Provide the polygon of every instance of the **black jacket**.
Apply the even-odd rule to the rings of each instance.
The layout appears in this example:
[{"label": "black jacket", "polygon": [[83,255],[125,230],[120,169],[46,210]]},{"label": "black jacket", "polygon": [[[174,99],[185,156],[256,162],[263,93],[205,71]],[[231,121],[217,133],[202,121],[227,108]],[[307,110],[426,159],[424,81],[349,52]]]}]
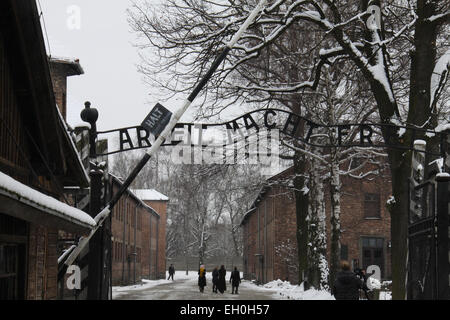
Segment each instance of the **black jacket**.
[{"label": "black jacket", "polygon": [[217,269],[214,269],[212,273],[212,281],[215,285],[218,281],[219,277],[219,273]]},{"label": "black jacket", "polygon": [[359,291],[363,286],[363,282],[358,278],[356,274],[350,271],[342,271],[337,274],[335,282],[333,288],[333,294],[336,300],[359,300]]},{"label": "black jacket", "polygon": [[222,294],[225,290],[226,292],[226,282],[225,278],[226,274],[226,270],[224,268],[220,268],[218,272],[218,277],[217,288]]},{"label": "black jacket", "polygon": [[236,271],[236,270],[232,272],[230,278],[230,282],[233,284],[231,285],[236,287],[239,286],[240,281],[241,283],[240,275],[239,271]]}]

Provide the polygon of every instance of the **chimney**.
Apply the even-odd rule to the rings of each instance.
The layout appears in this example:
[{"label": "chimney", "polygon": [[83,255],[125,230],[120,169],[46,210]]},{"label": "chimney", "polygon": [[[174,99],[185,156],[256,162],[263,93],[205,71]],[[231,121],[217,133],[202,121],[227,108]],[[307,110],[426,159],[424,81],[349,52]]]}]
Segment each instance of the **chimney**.
[{"label": "chimney", "polygon": [[51,57],[49,59],[50,70],[52,79],[54,93],[56,102],[61,113],[65,121],[66,120],[67,112],[67,78],[71,76],[85,74],[80,64],[78,59],[59,58]]}]

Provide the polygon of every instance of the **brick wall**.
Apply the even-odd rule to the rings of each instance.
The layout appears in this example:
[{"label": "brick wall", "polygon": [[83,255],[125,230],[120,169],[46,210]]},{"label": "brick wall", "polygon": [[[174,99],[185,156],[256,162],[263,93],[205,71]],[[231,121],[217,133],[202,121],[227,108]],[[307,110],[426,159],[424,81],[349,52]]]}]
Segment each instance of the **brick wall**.
[{"label": "brick wall", "polygon": [[28,254],[28,271],[27,294],[27,300],[49,300],[57,298],[57,241],[57,231],[48,229],[34,224],[30,224],[29,231]]},{"label": "brick wall", "polygon": [[298,259],[296,233],[296,208],[294,195],[292,191],[281,187],[276,187],[268,193],[274,202],[274,213],[275,243],[274,241],[275,253],[274,276],[272,280],[280,279],[283,280],[288,280],[294,283],[298,283],[298,266],[297,261]]},{"label": "brick wall", "polygon": [[167,212],[167,201],[152,201],[146,200],[145,203],[151,207],[158,213],[160,217],[157,224],[155,224],[155,234],[157,234],[157,238],[152,239],[152,246],[154,243],[157,254],[157,268],[155,272],[156,279],[161,279],[165,278],[166,264],[166,234]]},{"label": "brick wall", "polygon": [[62,115],[66,121],[67,110],[66,109],[67,105],[66,101],[67,101],[66,97],[67,91],[67,71],[66,68],[68,67],[63,64],[51,62],[50,65],[51,78],[52,78],[55,100]]},{"label": "brick wall", "polygon": [[[160,279],[165,277],[166,263],[165,249],[166,245],[166,219],[167,201],[147,201],[146,204],[150,206],[159,214],[159,218],[146,207],[141,205],[137,199],[127,193],[120,198],[113,210],[112,217],[112,235],[113,239],[112,248],[113,253],[112,266],[112,271],[113,285],[125,285],[140,281],[142,279]],[[114,182],[113,193],[117,192],[118,186]],[[136,264],[134,258],[134,253],[137,253],[136,260]],[[135,218],[138,222],[135,228]],[[137,211],[137,217],[134,216]]]},{"label": "brick wall", "polygon": [[[144,223],[149,213],[139,203],[136,199],[125,194],[119,201],[113,209],[112,222],[112,271],[113,285],[125,285],[140,281],[143,276],[142,267],[144,263],[143,256],[144,243],[149,241],[145,238],[149,233],[143,231],[147,225]],[[116,192],[117,186],[114,186]]]},{"label": "brick wall", "polygon": [[[362,238],[378,238],[383,239],[383,255],[384,265],[382,266],[384,278],[390,278],[391,273],[390,260],[391,262],[389,243],[391,238],[390,231],[390,216],[385,204],[391,194],[391,184],[387,175],[375,177],[372,181],[354,179],[347,177],[342,178],[343,191],[341,199],[341,208],[342,212],[341,217],[341,245],[347,246],[348,250],[348,255],[347,260],[350,262],[354,261],[362,268]],[[380,195],[380,214],[380,218],[365,218],[364,214],[365,196],[367,193]],[[326,206],[328,216],[330,211],[330,198],[326,196]],[[330,230],[329,218],[327,220],[327,230]],[[325,193],[327,195],[327,187]]]},{"label": "brick wall", "polygon": [[[244,259],[244,277],[248,279],[267,282],[278,279],[288,280],[292,283],[298,283],[298,278],[295,199],[293,191],[285,187],[275,186],[264,191],[260,196],[260,200],[256,204],[256,209],[247,215],[243,223]],[[362,180],[346,177],[342,177],[341,218],[341,244],[347,247],[347,258],[350,262],[354,261],[362,268],[363,244],[363,239],[368,238],[382,239],[383,271],[383,278],[390,278],[391,273],[390,262],[390,217],[385,204],[391,193],[391,184],[389,178],[389,172],[384,172],[371,180]],[[379,208],[380,216],[376,218],[368,218],[364,216],[365,194],[379,195]],[[328,238],[330,240],[330,206],[329,185],[325,184],[324,188]],[[328,261],[330,252],[330,244],[328,240]],[[259,259],[261,253],[264,257],[263,263]],[[269,263],[272,258],[273,264]],[[266,223],[263,221],[266,216]],[[288,170],[285,175],[289,174]]]}]

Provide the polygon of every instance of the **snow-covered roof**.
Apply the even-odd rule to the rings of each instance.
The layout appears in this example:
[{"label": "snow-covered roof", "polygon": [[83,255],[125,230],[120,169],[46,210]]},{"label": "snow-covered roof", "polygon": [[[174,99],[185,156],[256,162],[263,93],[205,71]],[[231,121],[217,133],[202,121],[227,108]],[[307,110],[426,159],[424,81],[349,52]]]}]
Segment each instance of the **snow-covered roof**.
[{"label": "snow-covered roof", "polygon": [[136,189],[131,191],[136,194],[136,196],[145,201],[168,201],[169,199],[168,197],[154,189]]},{"label": "snow-covered roof", "polygon": [[[136,190],[131,190],[129,187],[126,191],[129,195],[136,199],[143,207],[148,209],[149,211],[155,215],[155,216],[160,217],[159,213],[157,211],[147,204],[134,192]],[[113,181],[115,181],[121,185],[124,183],[123,179],[117,176],[110,172],[108,172],[109,176],[113,178]]]},{"label": "snow-covered roof", "polygon": [[86,213],[74,207],[68,205],[56,199],[46,195],[20,182],[1,172],[0,173],[0,195],[2,195],[17,201],[53,216],[65,220],[82,227],[92,229],[96,224],[93,218]]},{"label": "snow-covered roof", "polygon": [[69,66],[73,69],[74,73],[75,74],[80,75],[84,74],[84,71],[80,64],[80,63],[79,59],[78,59],[63,57],[50,56],[49,58],[50,62],[68,65]]}]

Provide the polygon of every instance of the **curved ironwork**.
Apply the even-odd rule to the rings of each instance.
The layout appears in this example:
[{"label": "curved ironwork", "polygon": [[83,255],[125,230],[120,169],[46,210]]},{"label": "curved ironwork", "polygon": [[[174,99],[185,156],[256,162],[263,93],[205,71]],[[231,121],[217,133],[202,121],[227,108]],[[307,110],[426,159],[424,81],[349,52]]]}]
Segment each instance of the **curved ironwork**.
[{"label": "curved ironwork", "polygon": [[[264,130],[270,131],[276,129],[285,136],[310,146],[322,148],[350,147],[393,148],[403,150],[413,150],[414,137],[421,138],[428,136],[440,136],[441,141],[447,133],[410,126],[401,126],[390,123],[375,123],[371,122],[332,124],[320,124],[295,113],[286,110],[274,108],[254,110],[228,121],[217,123],[178,123],[171,133],[178,129],[187,127],[188,133],[192,135],[192,128],[199,128],[203,130],[219,128],[234,133],[238,131],[246,130],[246,134],[241,134],[237,141],[234,136],[232,141],[228,141],[227,145],[244,140],[253,134],[249,131],[257,132]],[[141,126],[134,126],[98,132],[99,135],[119,132],[119,150],[97,155],[108,155],[131,150],[152,147],[151,139],[153,138],[147,130]],[[409,145],[390,144],[379,140],[373,141],[374,135],[382,138],[374,128],[381,130],[389,130],[398,135],[400,131],[413,131],[411,140]],[[312,141],[315,134],[325,130],[334,130],[336,139],[331,143],[317,143]],[[177,146],[182,141],[170,141],[162,143],[162,146]],[[438,154],[427,151],[415,150],[436,156],[442,155],[442,151]],[[304,136],[297,134],[299,127],[303,127]],[[131,136],[130,131],[135,131],[135,144]],[[350,136],[354,137],[349,141],[344,140]],[[283,115],[286,119],[279,119]],[[256,119],[255,114],[260,116]]]}]

